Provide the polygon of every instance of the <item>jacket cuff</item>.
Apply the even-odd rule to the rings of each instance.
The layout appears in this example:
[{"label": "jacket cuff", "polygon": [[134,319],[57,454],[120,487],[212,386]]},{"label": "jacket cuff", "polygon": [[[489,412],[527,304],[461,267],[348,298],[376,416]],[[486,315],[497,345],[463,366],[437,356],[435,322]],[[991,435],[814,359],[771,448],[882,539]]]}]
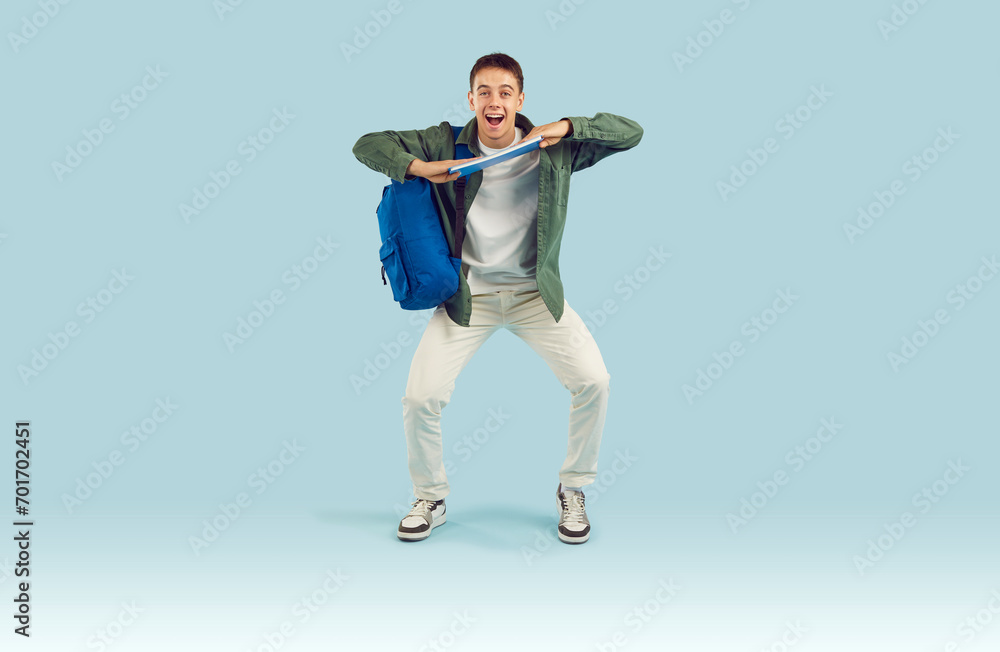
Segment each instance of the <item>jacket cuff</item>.
[{"label": "jacket cuff", "polygon": [[559,120],[569,120],[573,129],[572,134],[571,134],[562,138],[566,139],[574,139],[583,137],[583,133],[587,128],[589,121],[589,119],[585,117],[570,117],[566,116]]},{"label": "jacket cuff", "polygon": [[406,175],[406,170],[410,163],[418,157],[410,153],[400,150],[394,158],[389,171],[391,178],[403,183],[407,180],[411,180],[417,177],[411,175],[409,176]]}]

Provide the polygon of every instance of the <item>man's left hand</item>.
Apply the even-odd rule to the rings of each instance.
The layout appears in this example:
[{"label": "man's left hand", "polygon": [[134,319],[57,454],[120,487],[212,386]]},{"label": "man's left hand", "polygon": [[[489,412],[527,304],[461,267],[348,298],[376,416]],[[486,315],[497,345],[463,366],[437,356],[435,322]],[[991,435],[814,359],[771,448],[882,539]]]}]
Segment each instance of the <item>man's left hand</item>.
[{"label": "man's left hand", "polygon": [[518,143],[523,142],[540,135],[544,137],[540,144],[541,148],[556,144],[563,138],[572,134],[572,123],[567,119],[561,119],[559,121],[535,127]]}]

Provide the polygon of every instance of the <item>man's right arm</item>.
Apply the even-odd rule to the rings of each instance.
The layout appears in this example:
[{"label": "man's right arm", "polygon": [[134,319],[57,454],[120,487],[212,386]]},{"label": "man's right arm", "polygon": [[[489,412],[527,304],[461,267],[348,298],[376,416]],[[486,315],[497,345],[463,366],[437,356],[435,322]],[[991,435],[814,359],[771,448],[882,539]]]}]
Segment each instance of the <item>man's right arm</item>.
[{"label": "man's right arm", "polygon": [[354,146],[353,152],[357,159],[368,167],[400,182],[423,176],[436,184],[457,179],[458,173],[448,174],[447,169],[454,164],[468,160],[435,160],[446,150],[443,133],[450,139],[454,138],[450,127],[446,122],[441,125],[423,130],[373,132],[362,136]]},{"label": "man's right arm", "polygon": [[388,131],[368,133],[359,138],[352,150],[356,158],[368,167],[400,182],[414,178],[412,167],[413,161],[420,159],[425,160],[433,156],[427,151],[427,140],[421,131],[410,130],[408,131]]}]

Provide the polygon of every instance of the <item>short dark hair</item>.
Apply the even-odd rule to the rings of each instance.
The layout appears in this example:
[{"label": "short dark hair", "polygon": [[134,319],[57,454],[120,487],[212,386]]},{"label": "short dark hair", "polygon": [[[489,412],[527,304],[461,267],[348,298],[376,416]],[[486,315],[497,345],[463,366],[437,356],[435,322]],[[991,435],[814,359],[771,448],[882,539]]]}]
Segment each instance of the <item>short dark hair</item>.
[{"label": "short dark hair", "polygon": [[470,90],[474,91],[473,86],[476,74],[481,70],[489,68],[497,68],[505,70],[511,73],[517,81],[519,88],[518,93],[523,92],[523,76],[521,68],[517,61],[508,55],[499,52],[495,52],[478,58],[470,73]]}]

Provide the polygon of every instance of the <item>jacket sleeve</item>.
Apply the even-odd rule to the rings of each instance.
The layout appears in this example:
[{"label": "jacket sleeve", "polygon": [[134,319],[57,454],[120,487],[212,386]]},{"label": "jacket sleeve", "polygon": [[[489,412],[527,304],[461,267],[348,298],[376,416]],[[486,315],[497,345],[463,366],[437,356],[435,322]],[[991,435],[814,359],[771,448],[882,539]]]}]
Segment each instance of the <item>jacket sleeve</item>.
[{"label": "jacket sleeve", "polygon": [[573,133],[564,138],[571,146],[572,171],[578,171],[590,167],[602,159],[615,153],[630,149],[639,143],[643,134],[643,129],[637,122],[614,114],[599,112],[591,118],[581,117],[565,117],[573,126]]},{"label": "jacket sleeve", "polygon": [[440,160],[443,139],[441,135],[443,129],[447,129],[451,135],[450,127],[446,122],[423,130],[391,131],[373,132],[361,136],[353,147],[353,153],[359,161],[368,167],[402,183],[406,180],[416,178],[412,175],[406,175],[406,170],[411,161],[418,158],[424,161]]}]

